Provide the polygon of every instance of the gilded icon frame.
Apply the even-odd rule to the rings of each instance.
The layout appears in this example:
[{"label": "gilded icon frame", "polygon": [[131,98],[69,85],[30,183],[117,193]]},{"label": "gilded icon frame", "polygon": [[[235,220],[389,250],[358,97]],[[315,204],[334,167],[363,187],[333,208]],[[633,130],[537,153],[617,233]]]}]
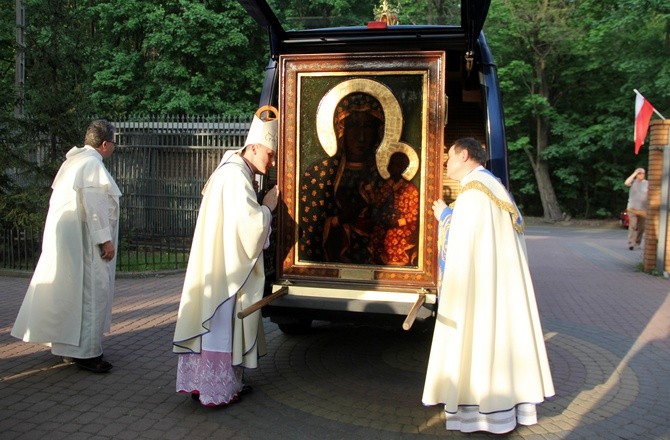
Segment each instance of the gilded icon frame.
[{"label": "gilded icon frame", "polygon": [[[279,60],[279,96],[280,130],[277,174],[282,200],[277,226],[277,279],[362,284],[370,287],[413,286],[430,290],[436,287],[436,223],[432,211],[432,201],[441,197],[445,108],[445,53],[441,51],[426,52],[282,55]],[[368,242],[357,242],[345,234],[343,241],[332,239],[335,243],[346,242],[335,252],[320,254],[320,249],[328,246],[325,230],[332,231],[330,224],[345,228],[329,217],[318,217],[308,212],[310,205],[321,204],[336,191],[328,185],[340,178],[340,171],[331,171],[333,178],[327,181],[324,193],[307,190],[324,186],[313,177],[332,169],[331,162],[341,171],[346,161],[340,153],[344,129],[338,131],[338,114],[350,115],[362,109],[384,122],[376,124],[381,140],[374,150],[374,179],[373,183],[352,185],[351,194],[368,202],[383,192],[379,188],[393,187],[387,167],[393,152],[405,153],[409,163],[397,181],[409,183],[414,211],[410,243],[402,254],[409,261],[394,259],[393,254],[402,253],[390,245],[379,252],[379,243],[393,239],[379,237],[381,219],[400,217],[387,209],[384,217],[360,218],[347,231],[363,231],[360,235],[368,238]],[[371,201],[364,209],[368,214],[373,210]],[[389,203],[381,202],[373,206],[380,209]],[[355,161],[349,160],[347,167],[353,167]],[[340,111],[345,105],[354,110]],[[400,226],[405,219],[393,220]],[[384,226],[387,235],[393,228]],[[346,253],[351,253],[351,258],[340,257]]]}]

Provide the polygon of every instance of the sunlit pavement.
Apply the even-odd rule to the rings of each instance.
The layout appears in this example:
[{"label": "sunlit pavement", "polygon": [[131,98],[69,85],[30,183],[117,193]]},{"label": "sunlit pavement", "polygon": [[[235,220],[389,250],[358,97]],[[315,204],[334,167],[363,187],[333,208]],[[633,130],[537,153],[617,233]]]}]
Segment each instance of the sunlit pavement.
[{"label": "sunlit pavement", "polygon": [[[265,323],[269,352],[258,369],[247,373],[246,379],[255,389],[237,404],[224,408],[204,408],[186,396],[174,393],[176,358],[171,352],[171,340],[184,273],[138,278],[117,278],[112,331],[105,339],[105,358],[115,365],[110,374],[96,375],[59,362],[46,347],[23,343],[8,335],[30,279],[10,274],[0,277],[0,438],[53,439],[134,439],[139,438],[174,439],[305,439],[494,438],[490,435],[446,432],[440,407],[422,407],[420,400],[432,332],[428,325],[416,325],[409,333],[397,328],[318,324],[310,335],[286,336],[271,322]],[[637,271],[642,253],[626,249],[626,231],[619,229],[589,229],[535,226],[528,229],[527,244],[557,395],[539,407],[539,424],[529,427],[519,427],[506,438],[543,439],[670,439],[670,281]]]}]

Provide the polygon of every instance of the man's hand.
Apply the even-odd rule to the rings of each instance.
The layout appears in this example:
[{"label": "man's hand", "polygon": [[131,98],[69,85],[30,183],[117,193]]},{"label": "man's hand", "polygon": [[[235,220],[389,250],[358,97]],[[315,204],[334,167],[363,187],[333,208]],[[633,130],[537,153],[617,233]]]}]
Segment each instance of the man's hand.
[{"label": "man's hand", "polygon": [[279,189],[277,185],[273,186],[266,194],[263,199],[262,204],[268,207],[272,211],[274,211],[278,203],[279,193]]},{"label": "man's hand", "polygon": [[441,215],[443,211],[447,206],[446,201],[445,203],[443,199],[438,199],[433,202],[433,203],[432,207],[435,218],[439,221]]},{"label": "man's hand", "polygon": [[110,261],[114,258],[115,254],[115,249],[113,244],[110,240],[106,242],[99,245],[101,250],[101,257],[103,260]]}]

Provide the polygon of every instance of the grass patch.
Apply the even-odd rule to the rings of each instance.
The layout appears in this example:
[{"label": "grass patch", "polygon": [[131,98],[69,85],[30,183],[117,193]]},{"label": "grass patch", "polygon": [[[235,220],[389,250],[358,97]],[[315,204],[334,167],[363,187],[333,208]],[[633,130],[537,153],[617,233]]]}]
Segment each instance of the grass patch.
[{"label": "grass patch", "polygon": [[185,269],[187,265],[189,254],[188,252],[166,252],[137,250],[133,251],[121,252],[117,258],[117,269],[122,272],[138,272],[153,271],[168,270]]}]

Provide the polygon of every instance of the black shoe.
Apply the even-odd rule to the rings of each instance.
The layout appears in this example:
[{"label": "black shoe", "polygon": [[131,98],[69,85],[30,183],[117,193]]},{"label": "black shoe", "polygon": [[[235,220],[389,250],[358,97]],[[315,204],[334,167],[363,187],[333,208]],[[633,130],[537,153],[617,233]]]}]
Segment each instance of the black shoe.
[{"label": "black shoe", "polygon": [[95,373],[107,373],[112,369],[113,365],[110,363],[102,360],[102,355],[94,358],[82,359],[74,358],[73,360],[76,365],[80,368]]},{"label": "black shoe", "polygon": [[248,394],[250,394],[253,390],[252,386],[244,384],[239,394],[240,396]]}]

